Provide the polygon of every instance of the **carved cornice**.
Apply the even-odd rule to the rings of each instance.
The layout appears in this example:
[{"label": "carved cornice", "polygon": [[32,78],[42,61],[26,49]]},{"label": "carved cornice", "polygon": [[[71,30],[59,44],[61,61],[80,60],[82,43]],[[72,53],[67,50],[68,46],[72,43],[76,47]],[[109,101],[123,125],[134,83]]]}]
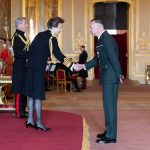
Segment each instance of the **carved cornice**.
[{"label": "carved cornice", "polygon": [[[130,4],[131,3],[133,3],[137,0],[94,0],[94,3],[99,2],[126,2]],[[91,2],[93,0],[88,0]]]}]

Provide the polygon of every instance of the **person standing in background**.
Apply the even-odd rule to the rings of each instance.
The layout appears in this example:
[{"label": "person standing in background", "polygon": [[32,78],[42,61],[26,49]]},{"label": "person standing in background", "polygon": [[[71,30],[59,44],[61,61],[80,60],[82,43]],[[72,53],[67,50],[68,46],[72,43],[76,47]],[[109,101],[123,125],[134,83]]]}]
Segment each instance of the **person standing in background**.
[{"label": "person standing in background", "polygon": [[[88,56],[87,51],[86,53],[85,47],[86,46],[82,45],[80,47],[81,54],[80,52],[79,59],[78,63],[80,64],[82,64],[86,63]],[[83,69],[79,71],[79,77],[83,78],[82,79],[82,84],[83,82],[82,86],[82,89],[86,89],[87,85],[87,83],[86,79],[88,76],[88,72],[85,70]]]},{"label": "person standing in background", "polygon": [[15,20],[15,24],[16,30],[12,38],[12,45],[14,56],[14,60],[12,76],[12,90],[15,94],[15,99],[16,117],[19,118],[24,118],[28,117],[28,115],[26,111],[27,101],[27,96],[24,95],[26,80],[26,71],[27,71],[26,67],[26,63],[28,56],[28,54],[30,43],[28,39],[25,35],[25,33],[28,29],[28,25],[27,20],[25,17],[19,17]]}]

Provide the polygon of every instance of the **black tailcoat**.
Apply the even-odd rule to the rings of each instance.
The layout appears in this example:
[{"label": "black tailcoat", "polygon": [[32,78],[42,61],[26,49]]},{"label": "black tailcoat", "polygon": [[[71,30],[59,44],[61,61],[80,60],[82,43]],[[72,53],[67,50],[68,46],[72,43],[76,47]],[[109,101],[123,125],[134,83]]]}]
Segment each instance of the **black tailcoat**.
[{"label": "black tailcoat", "polygon": [[[47,61],[49,57],[54,57],[51,55],[53,55],[62,63],[64,63],[66,58],[61,52],[59,47],[58,45],[57,38],[53,36],[52,35],[50,30],[46,30],[46,31],[38,33],[36,37],[34,39],[31,45],[30,51],[29,53],[29,57],[27,62],[27,66],[28,70],[27,76],[26,93],[25,93],[26,95],[34,98],[35,99],[45,100],[45,87],[44,74],[46,69]],[[68,63],[70,62],[66,63],[64,64],[66,65],[72,65]],[[50,43],[52,44],[50,47]]]},{"label": "black tailcoat", "polygon": [[[23,94],[25,89],[25,85],[26,71],[27,67],[26,69],[26,60],[28,57],[28,52],[26,48],[26,44],[23,42],[28,40],[27,39],[24,34],[25,34],[25,33],[17,29],[16,28],[16,32],[14,34],[12,39],[13,39],[12,43],[14,55],[13,74],[12,72],[12,89],[14,93],[16,93]],[[23,39],[23,40],[19,37],[20,35]]]}]

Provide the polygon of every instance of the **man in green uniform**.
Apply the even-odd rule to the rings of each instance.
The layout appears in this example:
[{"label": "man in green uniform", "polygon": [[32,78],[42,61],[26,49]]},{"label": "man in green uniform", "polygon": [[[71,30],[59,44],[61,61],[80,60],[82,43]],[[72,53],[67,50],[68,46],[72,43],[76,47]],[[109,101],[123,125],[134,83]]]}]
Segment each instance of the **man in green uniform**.
[{"label": "man in green uniform", "polygon": [[98,37],[98,41],[96,47],[96,55],[92,60],[88,62],[83,65],[76,64],[74,67],[75,70],[79,70],[83,68],[87,70],[88,70],[93,67],[94,67],[98,64],[99,66],[100,76],[99,80],[102,87],[103,103],[105,119],[105,129],[104,133],[96,135],[98,139],[95,141],[100,144],[109,143],[116,143],[117,137],[117,106],[118,92],[119,82],[122,83],[123,76],[122,76],[120,64],[118,58],[118,50],[117,45],[115,41],[111,35],[105,30],[101,20],[93,19],[92,19],[90,23],[90,31],[92,35]]}]

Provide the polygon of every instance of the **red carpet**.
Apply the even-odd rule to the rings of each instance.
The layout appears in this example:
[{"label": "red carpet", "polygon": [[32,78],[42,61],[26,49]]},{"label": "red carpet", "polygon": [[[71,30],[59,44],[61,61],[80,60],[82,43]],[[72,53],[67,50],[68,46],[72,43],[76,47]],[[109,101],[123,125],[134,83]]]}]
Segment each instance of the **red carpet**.
[{"label": "red carpet", "polygon": [[27,128],[25,127],[25,123],[26,119],[18,119],[13,116],[12,113],[0,113],[0,121],[1,119],[0,128],[0,144],[1,150],[80,150],[82,149],[83,131],[83,120],[82,116],[74,114],[62,112],[52,111],[43,111],[43,121],[46,125],[48,127],[52,128],[52,130],[47,132],[45,132],[41,130],[36,130],[31,128]]}]

